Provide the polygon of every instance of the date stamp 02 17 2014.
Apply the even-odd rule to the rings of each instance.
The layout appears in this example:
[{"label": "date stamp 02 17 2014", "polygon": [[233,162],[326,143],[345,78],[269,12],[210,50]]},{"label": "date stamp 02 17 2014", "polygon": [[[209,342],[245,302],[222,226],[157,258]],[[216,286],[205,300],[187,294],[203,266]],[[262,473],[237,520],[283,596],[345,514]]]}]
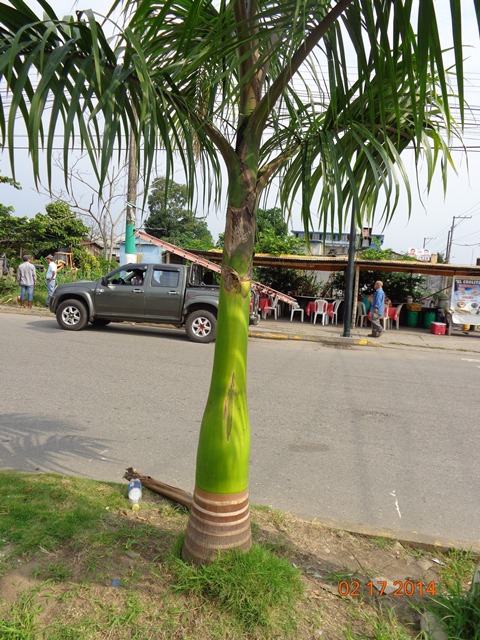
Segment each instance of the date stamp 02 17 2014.
[{"label": "date stamp 02 17 2014", "polygon": [[[436,588],[434,580],[428,583],[420,582],[415,582],[411,580],[403,581],[398,580],[393,582],[393,591],[390,587],[388,594],[397,597],[408,597],[428,595],[435,596],[436,592]],[[361,584],[358,580],[344,581],[338,583],[338,592],[341,597],[361,597],[360,591]],[[381,596],[388,595],[385,591],[388,584],[386,581],[376,580],[375,582],[371,581],[367,582],[365,586],[368,590],[369,596],[377,595]]]}]

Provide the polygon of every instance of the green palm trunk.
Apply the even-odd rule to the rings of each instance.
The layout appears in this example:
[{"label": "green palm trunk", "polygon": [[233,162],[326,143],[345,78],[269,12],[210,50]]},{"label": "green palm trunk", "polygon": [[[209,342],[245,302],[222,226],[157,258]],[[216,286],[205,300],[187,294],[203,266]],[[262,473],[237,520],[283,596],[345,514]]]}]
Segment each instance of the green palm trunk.
[{"label": "green palm trunk", "polygon": [[250,440],[249,435],[249,423],[246,392],[246,363],[250,290],[250,282],[248,281],[229,292],[222,281],[220,292],[220,299],[215,354],[210,389],[201,427],[197,457],[196,482],[198,486],[207,491],[218,493],[235,493],[246,489],[248,482],[248,464]]},{"label": "green palm trunk", "polygon": [[[196,481],[193,505],[186,534],[183,557],[200,563],[209,561],[220,551],[232,548],[248,549],[251,545],[251,534],[248,495],[248,479],[250,444],[250,430],[247,400],[247,380],[246,373],[252,265],[255,223],[255,196],[252,189],[249,198],[247,189],[247,198],[242,200],[244,206],[228,208],[214,360],[210,389],[201,427],[197,454]],[[240,184],[239,189],[241,199],[242,189]]]}]

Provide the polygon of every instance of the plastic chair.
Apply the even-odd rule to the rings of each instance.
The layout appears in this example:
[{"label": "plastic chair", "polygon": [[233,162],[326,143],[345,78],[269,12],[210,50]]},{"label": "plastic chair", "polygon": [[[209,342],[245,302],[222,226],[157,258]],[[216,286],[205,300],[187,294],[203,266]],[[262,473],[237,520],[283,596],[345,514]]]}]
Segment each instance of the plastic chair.
[{"label": "plastic chair", "polygon": [[276,321],[278,317],[279,306],[278,308],[278,298],[272,298],[270,304],[265,306],[262,311],[263,320],[264,319],[266,319],[267,314],[271,311],[273,312],[274,318]]},{"label": "plastic chair", "polygon": [[359,302],[357,304],[357,325],[363,327],[365,321],[365,325],[366,327],[366,322],[368,318],[368,316],[365,303]]},{"label": "plastic chair", "polygon": [[343,300],[335,300],[335,302],[333,304],[333,311],[332,324],[337,324],[338,320],[338,309]]},{"label": "plastic chair", "polygon": [[314,325],[316,322],[317,316],[321,316],[321,321],[322,325],[328,324],[328,316],[327,312],[328,308],[328,302],[323,299],[316,299],[315,302],[315,311],[312,320]]},{"label": "plastic chair", "polygon": [[385,306],[384,312],[384,316],[379,319],[381,324],[383,325],[384,330],[388,330],[391,326],[391,320],[389,317],[389,308]]},{"label": "plastic chair", "polygon": [[[383,325],[385,330],[393,328],[393,323],[394,321],[389,312],[392,308],[385,307],[384,315],[383,320]],[[403,303],[396,307],[395,312],[396,319],[395,321],[397,331],[399,328],[399,316],[401,308],[403,305]]]},{"label": "plastic chair", "polygon": [[304,322],[304,310],[299,306],[293,306],[291,310],[291,315],[290,320],[291,322],[293,320],[293,316],[295,312],[300,312],[301,316],[301,322]]},{"label": "plastic chair", "polygon": [[399,325],[400,313],[402,306],[403,308],[404,303],[402,303],[396,307],[396,321],[395,319],[396,326],[396,330],[400,329],[399,328]]}]

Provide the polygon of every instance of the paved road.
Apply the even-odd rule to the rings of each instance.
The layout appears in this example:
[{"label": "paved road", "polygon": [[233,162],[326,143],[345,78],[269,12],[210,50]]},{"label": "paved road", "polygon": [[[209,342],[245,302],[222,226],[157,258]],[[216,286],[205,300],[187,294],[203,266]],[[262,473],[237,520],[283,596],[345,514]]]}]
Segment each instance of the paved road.
[{"label": "paved road", "polygon": [[[380,528],[408,536],[413,531],[430,536],[480,542],[479,394],[480,356],[421,349],[396,350],[363,348],[337,349],[315,343],[251,339],[249,355],[249,387],[252,436],[251,473],[252,502],[289,510],[303,516]],[[0,467],[51,471],[119,482],[126,466],[133,466],[165,482],[192,490],[197,437],[210,374],[214,346],[189,343],[183,332],[120,325],[74,333],[59,330],[54,318],[0,313]]]}]

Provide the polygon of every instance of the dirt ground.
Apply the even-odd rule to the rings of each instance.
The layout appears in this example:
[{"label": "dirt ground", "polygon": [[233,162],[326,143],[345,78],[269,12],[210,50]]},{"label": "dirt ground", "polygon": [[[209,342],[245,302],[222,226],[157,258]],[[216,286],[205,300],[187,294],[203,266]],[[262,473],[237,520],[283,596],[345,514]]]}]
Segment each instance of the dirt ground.
[{"label": "dirt ground", "polygon": [[420,630],[420,616],[411,605],[421,605],[423,599],[430,597],[440,584],[441,580],[437,554],[409,547],[397,541],[381,538],[373,538],[338,530],[329,529],[317,523],[305,521],[289,516],[284,516],[284,522],[272,522],[269,515],[264,520],[261,513],[256,515],[260,522],[260,540],[267,544],[269,539],[284,540],[292,562],[302,570],[307,588],[306,593],[311,608],[319,608],[323,622],[318,636],[333,640],[344,638],[345,625],[352,627],[352,633],[367,638],[362,612],[368,619],[385,609],[392,608],[400,621],[411,627],[413,638]]}]

